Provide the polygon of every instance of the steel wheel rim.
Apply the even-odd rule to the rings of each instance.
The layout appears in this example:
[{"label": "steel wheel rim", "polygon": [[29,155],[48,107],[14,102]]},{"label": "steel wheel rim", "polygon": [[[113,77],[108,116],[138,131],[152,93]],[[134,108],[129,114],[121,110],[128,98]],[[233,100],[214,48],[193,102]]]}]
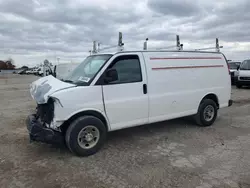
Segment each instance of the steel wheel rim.
[{"label": "steel wheel rim", "polygon": [[96,127],[92,125],[89,125],[85,127],[79,132],[77,140],[79,145],[84,149],[90,149],[94,147],[98,142],[100,138],[100,131]]},{"label": "steel wheel rim", "polygon": [[215,110],[213,106],[211,105],[207,105],[209,106],[206,106],[205,110],[204,108],[203,116],[205,120],[205,121],[209,122],[210,121],[214,118],[215,112]]}]

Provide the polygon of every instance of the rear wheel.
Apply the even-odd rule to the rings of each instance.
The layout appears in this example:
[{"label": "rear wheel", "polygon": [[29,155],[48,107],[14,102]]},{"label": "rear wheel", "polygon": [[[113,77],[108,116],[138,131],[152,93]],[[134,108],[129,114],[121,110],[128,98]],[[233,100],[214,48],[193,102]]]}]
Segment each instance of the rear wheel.
[{"label": "rear wheel", "polygon": [[79,118],[72,122],[68,129],[67,129],[65,138],[67,146],[73,153],[79,156],[87,156],[91,155],[95,153],[101,148],[105,141],[106,137],[107,131],[105,126],[101,120],[93,116],[82,116],[84,117],[79,117]]},{"label": "rear wheel", "polygon": [[196,122],[199,126],[203,126],[203,127],[207,126],[211,126],[213,124],[217,117],[217,110],[218,108],[216,104],[213,100],[209,99],[204,99],[201,103],[199,107],[198,111],[195,117]]}]

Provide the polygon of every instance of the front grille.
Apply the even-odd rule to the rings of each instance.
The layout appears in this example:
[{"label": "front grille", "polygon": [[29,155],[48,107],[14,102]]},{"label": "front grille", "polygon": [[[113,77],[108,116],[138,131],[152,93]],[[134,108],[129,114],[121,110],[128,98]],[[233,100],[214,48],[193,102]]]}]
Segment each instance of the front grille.
[{"label": "front grille", "polygon": [[40,118],[41,122],[49,124],[51,123],[54,117],[54,103],[53,99],[50,98],[46,104],[38,104],[37,107],[37,112],[36,114],[37,118]]},{"label": "front grille", "polygon": [[240,80],[250,80],[250,77],[240,77]]}]

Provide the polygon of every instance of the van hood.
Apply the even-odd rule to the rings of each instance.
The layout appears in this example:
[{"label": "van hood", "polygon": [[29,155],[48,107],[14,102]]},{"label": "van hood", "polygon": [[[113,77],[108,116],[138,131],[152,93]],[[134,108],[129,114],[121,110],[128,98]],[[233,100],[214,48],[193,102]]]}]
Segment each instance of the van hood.
[{"label": "van hood", "polygon": [[38,104],[42,104],[47,103],[49,96],[57,91],[73,87],[76,87],[76,85],[64,82],[59,80],[51,75],[48,76],[44,77],[43,77],[33,82],[30,86],[30,93],[32,97]]}]

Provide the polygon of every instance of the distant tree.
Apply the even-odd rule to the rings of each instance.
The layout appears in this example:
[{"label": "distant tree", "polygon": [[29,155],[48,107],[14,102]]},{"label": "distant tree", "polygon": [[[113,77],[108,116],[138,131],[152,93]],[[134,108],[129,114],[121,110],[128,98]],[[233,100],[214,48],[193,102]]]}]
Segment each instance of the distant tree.
[{"label": "distant tree", "polygon": [[10,70],[16,69],[15,68],[15,67],[13,59],[10,58],[6,61],[0,60],[0,69],[7,70],[5,69]]},{"label": "distant tree", "polygon": [[4,69],[2,70],[7,69],[7,67],[5,61],[0,60],[0,70],[2,69]]},{"label": "distant tree", "polygon": [[13,59],[11,58],[10,58],[6,61],[7,67],[7,69],[15,69],[15,63]]}]

